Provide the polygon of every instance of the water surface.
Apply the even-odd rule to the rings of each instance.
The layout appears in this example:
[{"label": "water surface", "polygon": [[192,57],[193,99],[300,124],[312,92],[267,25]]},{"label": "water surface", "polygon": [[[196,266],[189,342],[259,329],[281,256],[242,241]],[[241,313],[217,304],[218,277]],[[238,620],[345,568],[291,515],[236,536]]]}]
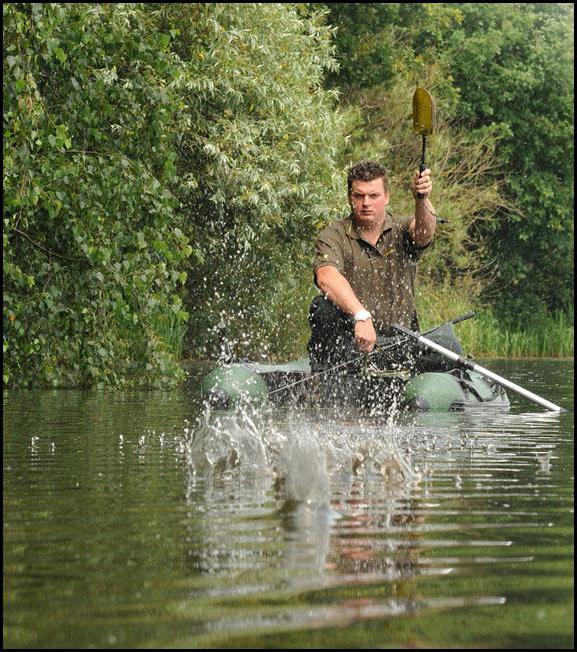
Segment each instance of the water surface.
[{"label": "water surface", "polygon": [[[192,386],[174,392],[4,391],[4,646],[12,648],[381,648],[573,648],[573,413],[554,414],[511,394],[510,412],[425,414],[390,420],[353,419],[325,411],[265,410],[248,414],[206,414]],[[570,407],[573,402],[573,361],[484,362],[487,367],[551,401]]]}]

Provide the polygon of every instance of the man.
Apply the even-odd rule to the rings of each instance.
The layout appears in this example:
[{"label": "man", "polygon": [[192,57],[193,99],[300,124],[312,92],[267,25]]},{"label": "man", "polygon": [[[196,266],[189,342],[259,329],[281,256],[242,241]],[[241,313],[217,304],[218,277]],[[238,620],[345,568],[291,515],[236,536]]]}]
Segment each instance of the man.
[{"label": "man", "polygon": [[415,200],[415,210],[413,218],[397,219],[387,212],[389,201],[387,170],[373,161],[362,161],[348,171],[348,196],[351,212],[349,218],[332,223],[319,234],[316,244],[314,263],[315,283],[324,295],[313,300],[309,317],[312,332],[309,344],[309,353],[313,370],[318,370],[373,350],[378,335],[392,336],[398,334],[390,327],[394,322],[415,329],[419,329],[414,300],[414,285],[417,261],[434,236],[436,225],[434,210],[429,198],[432,191],[431,171],[427,169],[413,177],[411,187]]}]

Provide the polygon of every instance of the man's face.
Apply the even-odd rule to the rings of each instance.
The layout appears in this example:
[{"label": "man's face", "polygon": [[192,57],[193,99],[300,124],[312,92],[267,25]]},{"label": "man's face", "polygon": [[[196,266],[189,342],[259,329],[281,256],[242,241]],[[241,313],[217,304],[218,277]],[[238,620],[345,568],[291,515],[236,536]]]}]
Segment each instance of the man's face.
[{"label": "man's face", "polygon": [[384,187],[384,183],[382,177],[371,181],[364,181],[354,180],[352,183],[349,199],[352,210],[355,220],[359,226],[367,228],[375,225],[384,219],[386,212],[386,208],[389,202],[389,196]]}]

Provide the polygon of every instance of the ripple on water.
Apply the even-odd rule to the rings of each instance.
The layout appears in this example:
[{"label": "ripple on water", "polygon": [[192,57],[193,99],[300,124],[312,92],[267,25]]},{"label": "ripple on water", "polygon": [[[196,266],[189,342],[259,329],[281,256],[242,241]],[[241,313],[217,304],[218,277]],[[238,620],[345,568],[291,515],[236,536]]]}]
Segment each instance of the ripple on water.
[{"label": "ripple on water", "polygon": [[[398,420],[345,418],[320,410],[190,414],[182,400],[148,405],[140,394],[135,401],[115,399],[107,414],[95,397],[58,396],[58,409],[66,408],[64,419],[8,416],[4,447],[5,622],[8,642],[46,646],[189,647],[210,646],[271,647],[271,638],[293,632],[295,647],[302,647],[316,630],[321,648],[354,642],[356,647],[454,644],[457,639],[462,647],[497,647],[513,639],[529,645],[539,633],[558,641],[540,614],[569,640],[572,539],[572,416],[523,411],[485,414],[415,415]],[[369,642],[355,624],[378,623]],[[468,627],[456,634],[455,623],[466,617]],[[417,642],[413,635],[415,626],[423,633]],[[454,632],[451,640],[443,639],[443,632]]]}]

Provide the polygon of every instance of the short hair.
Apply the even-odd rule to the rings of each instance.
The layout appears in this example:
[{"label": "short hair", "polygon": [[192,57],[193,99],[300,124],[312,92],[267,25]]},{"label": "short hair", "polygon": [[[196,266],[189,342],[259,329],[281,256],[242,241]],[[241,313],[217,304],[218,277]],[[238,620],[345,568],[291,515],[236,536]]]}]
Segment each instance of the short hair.
[{"label": "short hair", "polygon": [[350,193],[353,181],[372,181],[379,178],[382,178],[385,192],[388,192],[388,172],[386,168],[378,163],[368,160],[364,160],[355,165],[348,170],[347,181],[348,192]]}]

